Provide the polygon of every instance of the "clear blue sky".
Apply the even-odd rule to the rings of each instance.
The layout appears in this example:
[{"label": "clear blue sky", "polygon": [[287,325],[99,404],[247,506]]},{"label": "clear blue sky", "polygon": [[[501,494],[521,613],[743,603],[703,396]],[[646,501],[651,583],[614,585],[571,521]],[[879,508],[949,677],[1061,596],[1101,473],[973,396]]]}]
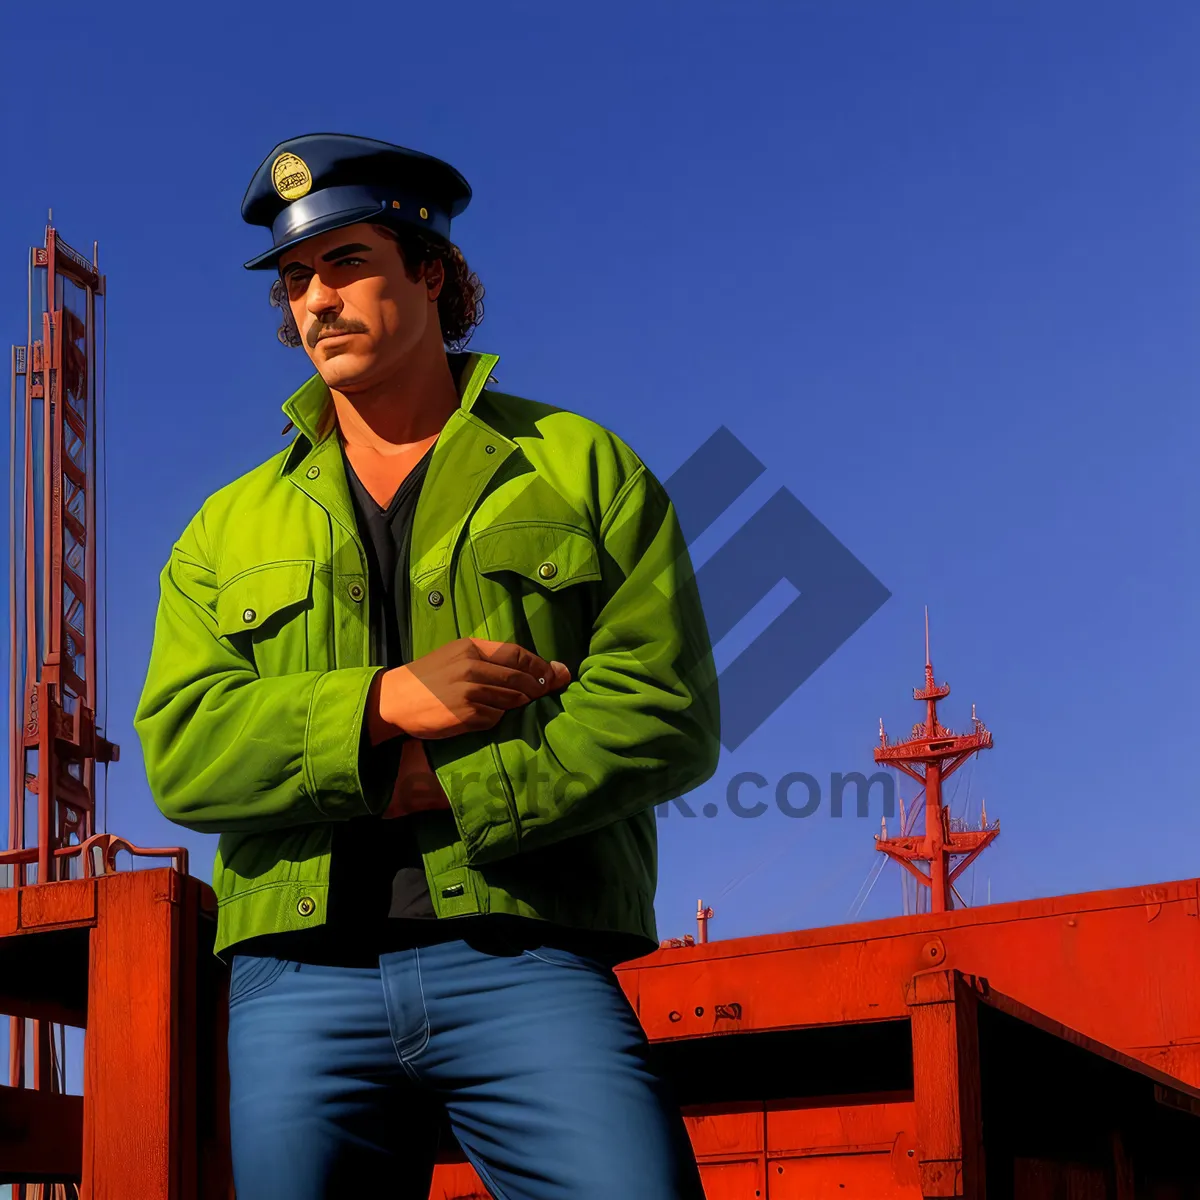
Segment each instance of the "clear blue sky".
[{"label": "clear blue sky", "polygon": [[[476,188],[456,235],[489,291],[475,347],[499,353],[503,388],[580,411],[619,432],[663,478],[723,423],[769,468],[742,515],[782,485],[804,502],[892,590],[892,599],[733,754],[695,800],[721,803],[719,817],[662,821],[661,933],[691,932],[697,897],[715,905],[714,938],[840,922],[871,867],[879,816],[736,819],[723,804],[733,774],[869,770],[880,715],[899,734],[919,717],[923,605],[931,608],[936,673],[955,687],[943,718],[964,728],[975,700],[997,743],[975,766],[969,787],[1004,827],[974,886],[998,900],[1181,878],[1196,873],[1197,475],[1200,292],[1199,9],[1193,4],[1035,3],[704,3],[694,5],[398,5],[360,12],[326,5],[220,6],[126,18],[117,6],[66,7],[49,27],[18,11],[7,16],[0,107],[6,118],[7,171],[0,195],[0,328],[6,341],[23,340],[27,246],[41,241],[48,206],[64,238],[85,250],[97,238],[109,289],[109,733],[123,753],[108,779],[108,828],[142,844],[189,844],[196,873],[208,878],[215,841],[172,827],[151,804],[131,720],[149,651],[159,571],[173,540],[208,494],[282,447],[280,404],[306,376],[307,359],[277,344],[263,277],[241,269],[264,235],[240,222],[239,203],[253,169],[277,142],[302,132],[340,130],[397,141],[450,159]],[[869,917],[900,911],[899,876],[889,867],[862,912]]]}]

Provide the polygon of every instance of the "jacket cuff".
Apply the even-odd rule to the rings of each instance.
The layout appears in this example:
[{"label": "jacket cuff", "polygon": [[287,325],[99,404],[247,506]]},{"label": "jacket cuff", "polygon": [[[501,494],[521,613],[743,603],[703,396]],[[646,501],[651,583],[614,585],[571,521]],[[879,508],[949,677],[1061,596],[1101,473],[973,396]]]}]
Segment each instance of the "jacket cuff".
[{"label": "jacket cuff", "polygon": [[360,774],[363,731],[367,698],[373,678],[383,667],[335,669],[320,676],[315,685],[309,709],[305,740],[304,766],[306,786],[317,810],[329,819],[344,820],[373,813],[371,804],[364,792],[364,782]]},{"label": "jacket cuff", "polygon": [[463,844],[467,863],[473,867],[513,856],[520,851],[520,829],[512,796],[510,779],[504,766],[499,746],[493,743],[474,757],[490,769],[485,772],[454,772],[455,787],[447,793]]}]

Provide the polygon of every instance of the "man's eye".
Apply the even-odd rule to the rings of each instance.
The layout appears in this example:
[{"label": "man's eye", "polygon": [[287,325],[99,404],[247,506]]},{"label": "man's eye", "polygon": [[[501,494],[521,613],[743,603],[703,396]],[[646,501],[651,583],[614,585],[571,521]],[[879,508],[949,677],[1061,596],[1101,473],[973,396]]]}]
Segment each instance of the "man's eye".
[{"label": "man's eye", "polygon": [[361,265],[366,261],[357,257],[348,257],[337,261],[335,265],[339,266],[348,265]]}]

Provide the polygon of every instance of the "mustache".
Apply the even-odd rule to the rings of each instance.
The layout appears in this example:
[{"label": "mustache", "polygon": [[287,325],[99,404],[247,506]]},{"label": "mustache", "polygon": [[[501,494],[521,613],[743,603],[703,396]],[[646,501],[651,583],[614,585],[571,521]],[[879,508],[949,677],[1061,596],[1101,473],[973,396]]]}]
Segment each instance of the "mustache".
[{"label": "mustache", "polygon": [[307,332],[305,340],[311,350],[322,337],[353,333],[367,333],[368,331],[365,325],[357,321],[348,320],[326,323],[314,323]]}]

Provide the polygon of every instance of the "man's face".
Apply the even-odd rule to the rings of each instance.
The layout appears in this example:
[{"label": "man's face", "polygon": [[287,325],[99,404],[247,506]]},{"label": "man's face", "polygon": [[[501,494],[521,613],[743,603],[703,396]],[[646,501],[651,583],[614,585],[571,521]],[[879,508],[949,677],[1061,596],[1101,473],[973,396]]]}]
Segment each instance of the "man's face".
[{"label": "man's face", "polygon": [[364,222],[318,235],[283,253],[278,266],[286,287],[291,311],[307,354],[328,386],[348,394],[384,381],[396,371],[419,343],[436,332],[437,344],[441,344],[436,301],[443,282],[440,263],[415,282],[408,277],[399,247],[386,230]]}]

